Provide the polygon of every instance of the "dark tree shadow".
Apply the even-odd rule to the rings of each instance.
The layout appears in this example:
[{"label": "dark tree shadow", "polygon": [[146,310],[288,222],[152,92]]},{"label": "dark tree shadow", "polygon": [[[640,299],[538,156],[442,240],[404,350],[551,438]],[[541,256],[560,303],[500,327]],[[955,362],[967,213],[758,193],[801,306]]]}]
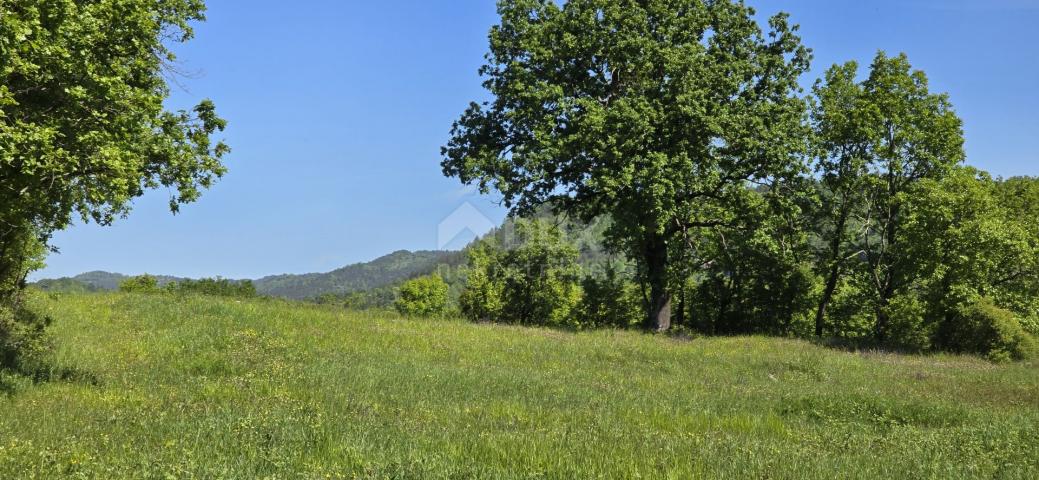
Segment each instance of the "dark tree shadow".
[{"label": "dark tree shadow", "polygon": [[30,366],[19,366],[11,368],[0,368],[0,395],[9,397],[17,394],[29,385],[40,385],[48,383],[65,383],[86,385],[97,387],[102,385],[100,377],[90,371],[64,366],[59,367],[46,364],[37,364]]},{"label": "dark tree shadow", "polygon": [[872,353],[889,354],[912,355],[921,354],[918,350],[886,342],[882,342],[870,339],[855,339],[831,337],[829,338],[817,338],[808,340],[813,344],[830,349],[852,353]]},{"label": "dark tree shadow", "polygon": [[62,366],[60,367],[50,367],[29,369],[21,373],[30,378],[34,384],[48,383],[52,382],[59,383],[72,383],[83,384],[93,386],[101,386],[101,378],[92,372],[72,367]]}]

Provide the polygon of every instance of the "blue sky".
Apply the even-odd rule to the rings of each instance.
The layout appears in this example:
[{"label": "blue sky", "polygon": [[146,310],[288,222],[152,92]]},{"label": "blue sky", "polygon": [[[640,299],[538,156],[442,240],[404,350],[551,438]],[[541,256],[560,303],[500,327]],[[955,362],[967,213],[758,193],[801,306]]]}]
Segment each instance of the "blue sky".
[{"label": "blue sky", "polygon": [[[174,217],[166,211],[167,191],[155,191],[138,200],[131,216],[108,228],[78,224],[53,239],[60,250],[34,278],[65,276],[98,269],[118,272],[253,278],[269,274],[326,271],[401,249],[436,249],[445,240],[438,237],[438,225],[467,202],[496,223],[505,216],[492,197],[480,197],[441,175],[439,149],[447,139],[451,123],[470,101],[484,98],[477,72],[486,48],[486,33],[496,20],[493,0],[330,1],[210,0],[209,21],[198,26],[196,39],[178,49],[183,70],[190,73],[169,103],[181,109],[209,96],[230,124],[224,136],[234,150],[227,161],[231,172],[200,200]],[[855,59],[867,65],[878,49],[909,54],[914,66],[929,73],[934,91],[947,91],[966,125],[968,162],[999,175],[1039,175],[1039,47],[1034,28],[1039,24],[1039,0],[748,0],[763,14],[788,10],[815,54],[810,82],[832,63]],[[469,239],[464,235],[449,244],[456,247]]]}]

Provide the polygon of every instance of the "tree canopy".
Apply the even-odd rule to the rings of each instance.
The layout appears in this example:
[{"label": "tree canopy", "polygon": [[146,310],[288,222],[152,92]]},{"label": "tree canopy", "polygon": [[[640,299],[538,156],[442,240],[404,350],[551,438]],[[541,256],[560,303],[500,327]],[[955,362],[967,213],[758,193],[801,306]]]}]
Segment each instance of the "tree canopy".
[{"label": "tree canopy", "polygon": [[221,160],[229,151],[228,146],[212,137],[226,126],[208,99],[187,111],[169,111],[163,106],[170,93],[169,81],[178,74],[172,44],[188,41],[193,36],[192,23],[204,20],[202,0],[130,0],[108,1],[55,0],[1,0],[0,5],[0,344],[8,344],[21,318],[37,322],[23,312],[17,298],[29,272],[39,267],[52,232],[66,228],[75,218],[107,225],[130,212],[132,200],[151,188],[164,187],[171,191],[170,208],[175,213],[181,204],[192,202],[226,172]]},{"label": "tree canopy", "polygon": [[505,204],[522,213],[545,203],[584,219],[610,213],[614,221],[607,235],[611,243],[637,260],[652,289],[649,321],[661,330],[669,328],[671,313],[668,254],[686,231],[737,223],[747,181],[770,185],[802,172],[804,164],[797,159],[806,149],[804,130],[805,102],[799,95],[798,77],[808,70],[810,55],[784,13],[771,17],[767,34],[754,19],[754,10],[741,2],[688,0],[643,2],[604,0],[571,0],[561,5],[551,0],[501,0],[497,6],[502,21],[490,32],[490,52],[481,71],[493,101],[471,104],[454,127],[452,139],[443,150],[444,174],[502,193]]},{"label": "tree canopy", "polygon": [[163,105],[170,92],[169,79],[177,73],[171,44],[189,40],[193,34],[191,23],[203,20],[204,4],[199,0],[140,0],[109,2],[87,2],[68,0],[4,0],[0,5],[0,227],[0,249],[13,248],[14,238],[28,230],[44,241],[54,231],[64,228],[76,217],[106,225],[129,212],[132,200],[151,188],[164,187],[171,189],[170,208],[175,212],[180,204],[193,201],[226,171],[221,159],[230,149],[211,137],[226,126],[211,101],[205,100],[189,111],[167,111]]}]

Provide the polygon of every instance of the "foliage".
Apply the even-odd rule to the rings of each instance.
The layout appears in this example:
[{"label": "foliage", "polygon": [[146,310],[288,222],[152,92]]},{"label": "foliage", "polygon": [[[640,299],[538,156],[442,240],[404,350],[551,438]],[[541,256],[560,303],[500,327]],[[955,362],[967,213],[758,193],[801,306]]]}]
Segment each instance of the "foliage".
[{"label": "foliage", "polygon": [[778,335],[805,335],[810,329],[808,323],[816,296],[818,280],[811,261],[807,231],[801,206],[791,202],[804,193],[788,189],[783,191],[765,190],[747,190],[743,202],[746,207],[745,221],[738,227],[716,227],[695,247],[707,261],[701,267],[690,272],[695,280],[690,288],[694,297],[690,304],[691,324],[702,331],[717,334],[762,333]]},{"label": "foliage", "polygon": [[0,244],[0,305],[14,303],[18,294],[26,285],[26,279],[29,273],[42,267],[46,250],[45,245],[34,232],[32,228],[17,228],[13,226],[9,227],[0,223],[0,234],[3,238]]},{"label": "foliage", "polygon": [[1000,304],[1020,315],[1023,323],[1032,335],[1039,336],[1039,222],[1034,221],[1039,217],[1039,178],[1031,177],[1017,177],[998,181],[992,185],[995,198],[1005,222],[1009,224],[1004,233],[1013,238],[1010,251],[1004,253],[1006,261],[996,282],[999,288],[989,295],[996,297]]},{"label": "foliage", "polygon": [[238,298],[252,298],[257,296],[256,288],[251,280],[231,280],[220,278],[202,278],[204,279],[194,280],[187,279],[166,284],[164,290],[169,292],[183,294],[187,293]]},{"label": "foliage", "polygon": [[119,291],[127,293],[157,293],[161,291],[159,287],[156,277],[148,274],[144,274],[138,276],[132,277],[122,282],[119,287]]},{"label": "foliage", "polygon": [[[882,342],[890,338],[889,303],[913,281],[911,260],[905,252],[904,223],[907,217],[905,204],[916,184],[926,180],[940,180],[964,159],[962,122],[954,112],[947,95],[930,93],[928,79],[922,71],[913,70],[906,55],[891,57],[880,51],[873,61],[868,78],[856,83],[857,66],[854,62],[832,67],[814,89],[816,100],[812,115],[819,159],[817,169],[820,174],[820,209],[816,220],[821,241],[817,253],[820,262],[818,270],[826,275],[825,287],[816,315],[816,335],[823,334],[826,310],[844,274],[861,275],[866,281],[857,283],[870,289],[869,299],[875,312],[873,336]],[[846,265],[856,259],[864,261],[859,265]]]},{"label": "foliage", "polygon": [[817,479],[934,478],[1039,478],[1039,442],[1033,441],[1039,419],[1039,371],[1034,364],[989,364],[973,357],[846,353],[795,340],[755,337],[702,338],[692,342],[617,330],[576,332],[417,319],[402,324],[396,313],[346,312],[296,302],[103,293],[99,295],[57,295],[38,306],[56,318],[49,331],[61,348],[60,365],[82,375],[45,384],[0,377],[8,393],[0,395],[0,478],[494,478],[736,478]]},{"label": "foliage", "polygon": [[504,284],[499,277],[500,267],[498,263],[503,254],[501,250],[492,239],[486,239],[470,246],[467,250],[468,264],[466,271],[466,286],[459,299],[459,305],[461,314],[470,320],[486,322],[498,319],[502,314],[505,307],[504,302]]},{"label": "foliage", "polygon": [[230,150],[225,144],[210,138],[226,126],[208,99],[188,111],[168,112],[163,106],[170,93],[166,82],[175,58],[168,45],[192,38],[192,22],[204,20],[202,0],[133,0],[86,2],[70,0],[5,0],[0,3],[0,185],[0,304],[12,304],[25,282],[26,268],[55,232],[68,226],[75,218],[107,225],[130,212],[132,201],[149,189],[163,187],[173,192],[168,206],[175,213],[181,204],[192,202],[226,172],[221,160]]},{"label": "foliage", "polygon": [[30,286],[46,292],[59,293],[89,293],[103,291],[91,284],[80,281],[73,278],[64,277],[56,279],[46,279],[35,282]]},{"label": "foliage", "polygon": [[[50,289],[61,289],[95,291],[118,291],[120,283],[132,277],[122,274],[100,271],[91,271],[67,278],[53,279],[45,279],[35,282],[34,285],[46,291]],[[160,287],[183,280],[182,278],[165,275],[154,275]]]},{"label": "foliage", "polygon": [[36,292],[26,290],[26,278],[30,272],[41,267],[46,250],[45,245],[31,229],[8,228],[0,222],[0,237],[5,237],[0,244],[0,376],[6,371],[31,372],[42,367],[43,358],[51,349],[50,339],[45,330],[51,322],[50,318],[34,310],[28,302]]},{"label": "foliage", "polygon": [[[899,236],[901,267],[906,276],[905,287],[899,296],[914,305],[916,328],[908,332],[904,326],[890,336],[892,341],[904,343],[911,338],[931,337],[930,344],[938,348],[987,353],[976,346],[965,347],[962,340],[949,340],[948,325],[955,324],[966,310],[980,314],[1002,307],[1010,309],[1009,315],[1026,319],[1032,315],[1039,270],[1039,250],[1036,237],[1032,236],[1030,222],[999,203],[999,184],[982,172],[966,167],[953,169],[943,180],[922,180],[910,190],[903,204],[907,210]],[[991,320],[1001,325],[1009,322]]]},{"label": "foliage", "polygon": [[352,310],[391,310],[397,297],[397,288],[392,285],[366,290],[352,292],[344,294],[323,294],[314,299],[315,303],[322,305],[333,305]]},{"label": "foliage", "polygon": [[563,3],[546,0],[501,0],[497,6],[502,22],[491,30],[488,62],[481,70],[493,101],[471,105],[454,125],[452,138],[443,151],[443,173],[480,186],[481,191],[497,190],[515,213],[526,214],[545,203],[587,221],[608,213],[613,221],[607,230],[609,242],[640,263],[640,274],[650,287],[649,324],[662,331],[670,326],[669,247],[678,248],[679,233],[735,222],[740,215],[740,200],[747,182],[777,183],[804,170],[795,154],[805,150],[804,103],[798,96],[798,77],[808,70],[809,54],[783,13],[769,19],[770,32],[764,34],[749,6],[735,1],[618,2],[611,0],[573,0]]},{"label": "foliage", "polygon": [[50,318],[35,311],[28,307],[26,303],[26,293],[19,293],[14,296],[12,300],[0,303],[0,373],[4,370],[15,370],[25,372],[31,372],[39,367],[44,357],[52,348],[51,339],[46,335],[45,330],[51,322]]},{"label": "foliage", "polygon": [[185,42],[193,36],[191,22],[203,20],[204,5],[197,0],[98,2],[83,3],[66,0],[8,0],[0,8],[0,43],[4,51],[0,74],[0,176],[7,187],[0,194],[0,216],[6,221],[17,220],[31,222],[43,237],[69,224],[75,214],[104,225],[129,212],[131,200],[150,188],[165,187],[175,190],[169,205],[175,212],[179,204],[193,201],[225,171],[219,160],[229,151],[227,146],[210,138],[226,124],[216,114],[212,102],[205,100],[189,112],[167,112],[162,106],[169,93],[166,76],[175,57],[166,42]]},{"label": "foliage", "polygon": [[398,297],[394,304],[397,311],[402,315],[410,317],[438,317],[446,313],[448,306],[448,295],[449,285],[438,275],[422,276],[405,282],[401,285]]},{"label": "foliage", "polygon": [[637,285],[628,279],[624,278],[618,268],[611,264],[605,267],[602,275],[586,275],[582,281],[582,298],[577,310],[577,315],[583,326],[592,327],[607,327],[628,328],[637,326],[642,322],[643,308]]},{"label": "foliage", "polygon": [[927,306],[918,296],[910,294],[905,294],[894,297],[889,303],[884,312],[890,320],[890,327],[889,344],[906,351],[919,352],[931,350],[936,332],[936,326],[933,318],[929,317]]},{"label": "foliage", "polygon": [[575,314],[581,295],[579,282],[580,267],[577,263],[578,252],[558,228],[539,220],[520,220],[515,223],[518,246],[511,249],[501,249],[493,239],[487,239],[469,249],[469,263],[466,288],[459,301],[461,313],[470,320],[536,325],[581,326],[582,320]]},{"label": "foliage", "polygon": [[1025,332],[1012,312],[999,308],[990,299],[984,298],[963,307],[940,327],[938,340],[941,346],[953,351],[982,354],[994,361],[1024,360],[1035,358],[1039,353],[1039,347],[1034,337]]}]

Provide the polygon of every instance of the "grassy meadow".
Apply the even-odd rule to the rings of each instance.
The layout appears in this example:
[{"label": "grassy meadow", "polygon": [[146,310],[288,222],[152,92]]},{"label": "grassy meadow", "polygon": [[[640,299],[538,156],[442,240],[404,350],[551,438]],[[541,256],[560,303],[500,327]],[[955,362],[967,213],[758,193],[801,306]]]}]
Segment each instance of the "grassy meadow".
[{"label": "grassy meadow", "polygon": [[976,358],[840,352],[800,341],[760,338],[719,338],[682,340],[623,331],[568,332],[437,320],[402,320],[391,314],[355,313],[324,307],[269,300],[240,301],[188,296],[107,294],[37,295],[37,305],[56,320],[50,331],[56,344],[53,379],[38,382],[8,375],[0,380],[0,478],[676,478],[1039,478],[1039,366],[1032,364],[995,365]]}]

